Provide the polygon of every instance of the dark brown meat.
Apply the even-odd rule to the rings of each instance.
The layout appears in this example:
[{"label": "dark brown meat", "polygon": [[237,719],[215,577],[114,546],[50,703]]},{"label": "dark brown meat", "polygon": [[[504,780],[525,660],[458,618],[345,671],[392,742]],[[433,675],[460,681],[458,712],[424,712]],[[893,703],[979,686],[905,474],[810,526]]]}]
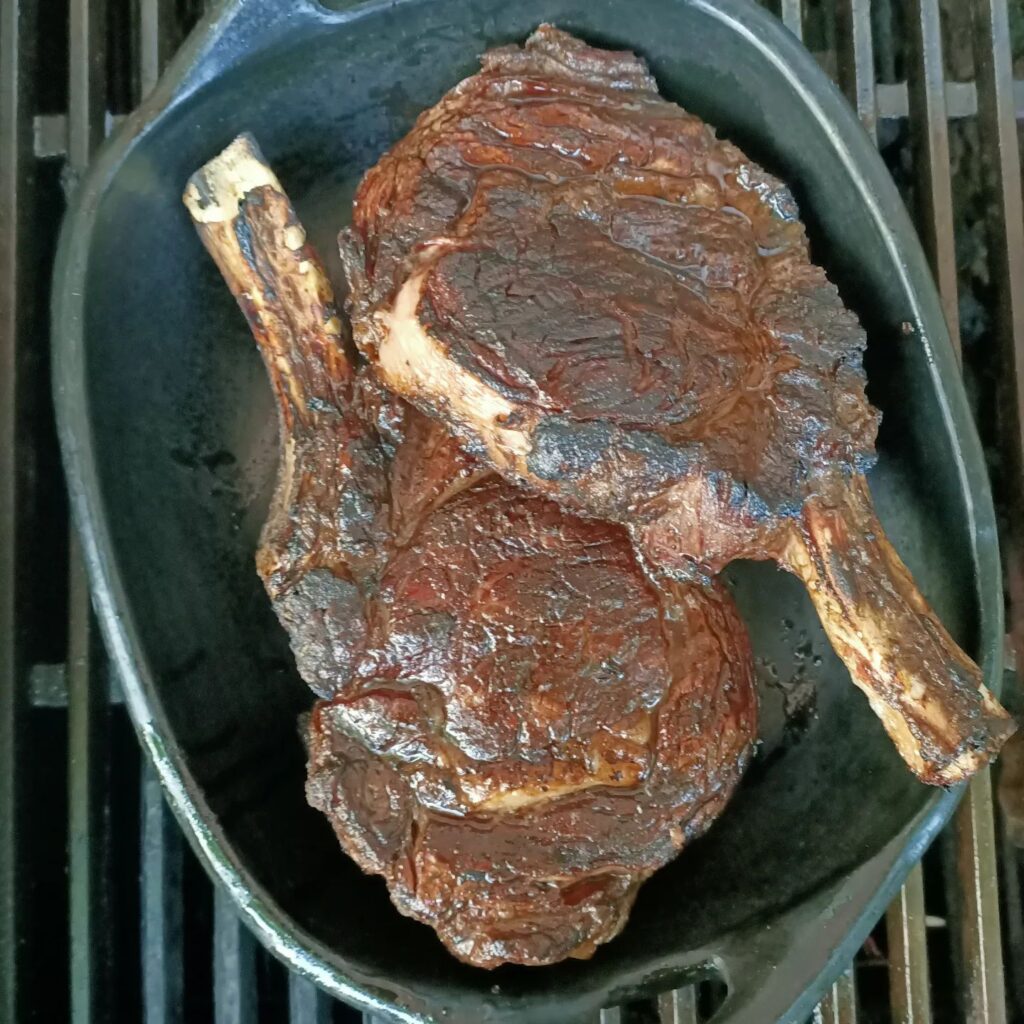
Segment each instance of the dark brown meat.
[{"label": "dark brown meat", "polygon": [[367,871],[383,875],[399,910],[432,926],[455,955],[476,965],[541,964],[590,953],[622,929],[639,884],[709,825],[727,801],[749,757],[757,727],[749,645],[731,600],[722,588],[670,583],[657,589],[644,574],[623,527],[574,518],[549,499],[522,493],[463,451],[443,427],[393,399],[348,365],[326,277],[279,185],[250,141],[243,137],[193,178],[185,198],[203,238],[250,322],[280,401],[282,452],[278,487],[258,555],[258,568],[293,645],[301,674],[321,697],[310,722],[308,798],[329,817],[343,847]]},{"label": "dark brown meat", "polygon": [[355,337],[389,387],[446,423],[478,457],[569,509],[628,526],[645,563],[680,581],[712,577],[734,557],[773,559],[805,580],[830,638],[911,768],[925,781],[949,785],[979,769],[1014,727],[917,590],[874,514],[863,472],[872,464],[877,417],[864,395],[863,331],[821,269],[810,262],[806,236],[789,191],[698,119],[659,97],[643,63],[629,54],[600,51],[545,25],[525,43],[485,54],[482,72],[453,89],[367,174],[356,196],[353,228],[340,236],[350,280]]},{"label": "dark brown meat", "polygon": [[384,873],[400,910],[432,925],[456,955],[484,967],[510,961],[539,964],[588,953],[621,930],[639,883],[707,827],[724,805],[749,755],[755,725],[749,651],[730,599],[690,585],[671,595],[654,592],[638,568],[624,530],[573,520],[547,499],[525,497],[491,476],[435,511],[384,572],[371,640],[352,684],[313,715],[308,794],[312,803],[328,814],[345,848],[366,870]]}]

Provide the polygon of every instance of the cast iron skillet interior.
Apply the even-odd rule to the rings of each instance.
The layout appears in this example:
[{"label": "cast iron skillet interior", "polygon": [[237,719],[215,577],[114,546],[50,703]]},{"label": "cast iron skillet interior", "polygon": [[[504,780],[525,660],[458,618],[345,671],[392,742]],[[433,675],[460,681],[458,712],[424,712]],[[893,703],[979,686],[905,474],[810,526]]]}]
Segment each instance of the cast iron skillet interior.
[{"label": "cast iron skillet interior", "polygon": [[[109,145],[80,193],[62,242],[55,313],[56,389],[67,468],[100,616],[139,731],[198,850],[234,893],[264,940],[295,966],[351,1001],[408,1018],[569,1020],[635,993],[654,993],[698,969],[715,968],[731,986],[720,1020],[758,1022],[804,1015],[861,939],[909,865],[953,809],[954,798],[914,781],[827,644],[799,584],[765,565],[737,564],[728,571],[753,638],[762,688],[764,746],[740,791],[712,832],[644,886],[625,933],[587,962],[486,972],[456,963],[428,929],[397,915],[380,880],[365,877],[341,854],[325,821],[303,801],[304,756],[296,719],[311,704],[254,569],[253,555],[276,468],[276,423],[269,387],[246,326],[178,201],[186,178],[242,130],[253,131],[340,281],[334,243],[358,178],[425,108],[477,66],[477,54],[551,21],[598,44],[634,49],[648,59],[665,95],[705,118],[794,187],[815,251],[869,331],[870,396],[884,411],[879,464],[870,479],[886,528],[951,631],[985,666],[987,684],[997,690],[1001,604],[991,498],[933,285],[897,194],[855,119],[803,49],[770,17],[742,0],[418,0],[344,4],[331,12],[308,0],[229,0],[205,21],[148,104]],[[786,722],[784,686],[813,680],[817,708]]]}]

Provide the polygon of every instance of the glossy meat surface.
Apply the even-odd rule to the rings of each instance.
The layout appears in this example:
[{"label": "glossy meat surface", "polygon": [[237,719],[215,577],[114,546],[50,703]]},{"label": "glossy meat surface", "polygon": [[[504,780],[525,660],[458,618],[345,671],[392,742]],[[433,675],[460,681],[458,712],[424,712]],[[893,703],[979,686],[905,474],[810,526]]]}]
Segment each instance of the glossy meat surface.
[{"label": "glossy meat surface", "polygon": [[[484,54],[482,72],[451,90],[367,175],[356,197],[352,230],[342,238],[355,290],[355,320],[365,346],[375,347],[370,311],[391,305],[417,261],[426,267],[416,314],[454,363],[523,412],[545,416],[529,457],[529,471],[573,485],[582,458],[605,463],[630,489],[612,491],[608,500],[635,506],[638,496],[655,494],[682,469],[720,472],[743,484],[752,507],[790,508],[821,472],[869,465],[878,418],[864,398],[863,333],[820,268],[809,262],[806,236],[789,191],[696,117],[658,95],[655,83],[635,56],[592,49],[555,28],[543,27],[525,44]],[[645,431],[646,444],[632,446],[633,466],[617,466],[609,455],[616,427]]]},{"label": "glossy meat surface", "polygon": [[551,26],[542,26],[523,44],[484,54],[481,71],[452,89],[367,173],[355,197],[353,226],[340,235],[356,341],[388,387],[446,425],[470,451],[511,480],[577,513],[625,525],[645,566],[676,581],[707,581],[734,558],[769,559],[803,579],[829,638],[910,768],[925,782],[944,786],[964,780],[994,756],[1015,725],[982,683],[981,672],[939,622],[877,520],[864,474],[873,462],[878,415],[865,398],[864,331],[809,253],[808,239],[788,189],[699,119],[661,97],[643,62],[631,54],[599,50]]},{"label": "glossy meat surface", "polygon": [[622,929],[639,884],[709,826],[735,788],[756,739],[756,703],[749,640],[725,589],[649,580],[623,527],[574,517],[551,500],[521,491],[465,452],[444,427],[384,392],[368,372],[351,367],[325,274],[277,181],[245,136],[194,178],[185,200],[254,332],[279,400],[281,452],[278,483],[256,563],[308,684],[321,696],[310,719],[307,798],[329,818],[343,848],[364,870],[382,875],[399,910],[433,927],[453,954],[476,965],[541,964],[590,953]]},{"label": "glossy meat surface", "polygon": [[432,925],[455,954],[483,967],[506,962],[545,963],[588,954],[621,930],[640,882],[710,824],[738,781],[756,733],[756,704],[745,632],[728,595],[690,586],[659,592],[646,580],[622,528],[575,520],[547,499],[528,497],[493,475],[469,485],[428,515],[383,571],[377,600],[369,608],[370,635],[351,682],[317,708],[311,725],[309,798],[331,818],[343,846],[367,870],[384,873],[398,908]]}]

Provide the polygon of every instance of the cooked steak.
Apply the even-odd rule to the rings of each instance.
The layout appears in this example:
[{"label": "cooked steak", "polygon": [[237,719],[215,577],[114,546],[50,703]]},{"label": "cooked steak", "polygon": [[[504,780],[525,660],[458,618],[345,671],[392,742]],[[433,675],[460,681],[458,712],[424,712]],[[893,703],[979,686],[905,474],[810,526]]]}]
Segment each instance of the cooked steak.
[{"label": "cooked steak", "polygon": [[375,621],[353,683],[314,711],[308,792],[311,802],[329,815],[345,848],[367,870],[384,874],[400,910],[434,926],[454,954],[483,967],[512,962],[539,964],[587,954],[620,931],[640,882],[703,831],[724,805],[749,754],[755,724],[749,650],[730,599],[692,586],[659,595],[644,578],[622,528],[574,520],[547,499],[526,497],[492,476],[464,490],[426,518],[411,542],[391,558],[369,615]]},{"label": "cooked steak", "polygon": [[749,642],[729,595],[718,584],[651,583],[621,525],[578,519],[549,499],[522,492],[462,450],[440,425],[388,395],[348,362],[329,284],[281,188],[249,138],[243,137],[192,179],[185,197],[202,237],[249,320],[279,400],[282,445],[278,485],[257,558],[259,573],[290,637],[302,676],[321,697],[310,720],[308,799],[328,816],[344,849],[367,871],[383,875],[399,910],[434,927],[453,954],[478,966],[551,963],[569,956],[587,956],[622,928],[640,883],[708,827],[728,799],[750,755],[757,728]]},{"label": "cooked steak", "polygon": [[355,199],[353,228],[342,233],[356,340],[390,388],[448,425],[477,457],[567,509],[627,526],[646,566],[680,581],[711,578],[734,557],[772,559],[804,580],[833,644],[911,768],[927,783],[953,784],[988,762],[1014,725],[982,684],[980,672],[930,610],[877,520],[863,473],[872,465],[878,416],[864,397],[864,333],[820,268],[810,261],[807,239],[789,190],[697,118],[660,97],[644,64],[633,55],[596,49],[545,25],[524,44],[487,53],[480,73],[454,88],[366,175]]}]

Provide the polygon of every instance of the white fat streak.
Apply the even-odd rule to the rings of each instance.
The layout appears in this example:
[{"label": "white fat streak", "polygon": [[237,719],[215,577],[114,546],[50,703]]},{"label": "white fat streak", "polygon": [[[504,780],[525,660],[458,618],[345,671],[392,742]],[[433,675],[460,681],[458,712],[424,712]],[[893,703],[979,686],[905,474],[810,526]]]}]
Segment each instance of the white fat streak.
[{"label": "white fat streak", "polygon": [[524,458],[531,448],[525,431],[503,427],[502,423],[517,410],[517,406],[462,367],[448,355],[440,343],[427,332],[420,322],[417,312],[426,276],[430,269],[429,265],[410,276],[399,290],[392,308],[374,314],[382,329],[377,356],[377,366],[386,383],[395,391],[411,399],[423,396],[458,423],[468,425],[487,445],[495,462],[507,468],[516,457]]},{"label": "white fat streak", "polygon": [[474,809],[491,812],[501,811],[505,812],[518,810],[528,806],[543,803],[597,786],[615,786],[609,780],[599,777],[592,777],[576,783],[549,784],[542,789],[538,787],[528,787],[496,793],[474,803]]}]

